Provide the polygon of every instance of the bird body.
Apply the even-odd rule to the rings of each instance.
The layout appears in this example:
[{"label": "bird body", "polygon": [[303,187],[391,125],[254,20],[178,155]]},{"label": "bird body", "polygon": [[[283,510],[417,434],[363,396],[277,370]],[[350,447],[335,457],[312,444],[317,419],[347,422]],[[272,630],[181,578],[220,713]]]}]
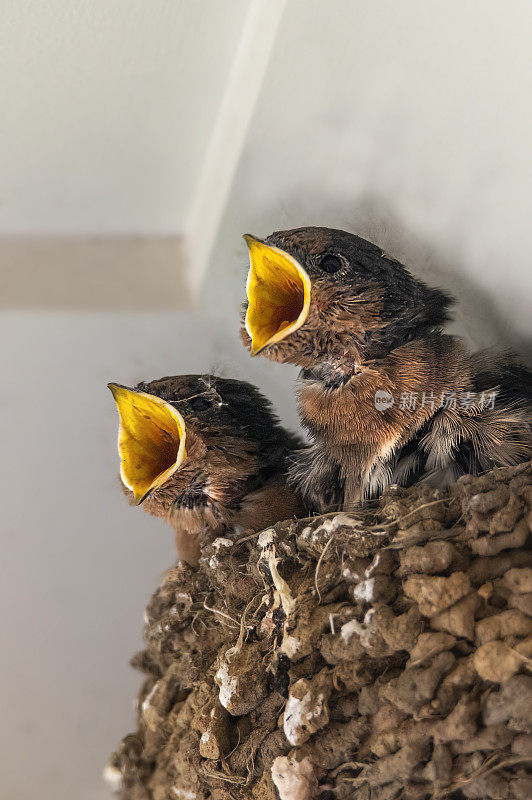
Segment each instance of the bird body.
[{"label": "bird body", "polygon": [[[311,436],[311,446],[296,453],[290,477],[308,506],[319,512],[341,508],[350,509],[364,500],[379,495],[389,484],[409,485],[421,479],[443,488],[465,472],[477,474],[498,465],[510,465],[532,458],[532,374],[507,354],[485,353],[469,354],[459,337],[445,335],[441,329],[452,298],[425,285],[371,243],[349,233],[322,228],[305,228],[271,234],[263,243],[249,236],[252,281],[248,280],[248,300],[242,336],[248,347],[272,360],[297,364],[302,367],[297,395],[302,422]],[[311,285],[307,313],[301,316],[306,288],[293,271],[284,279],[284,261],[277,261],[278,274],[272,266],[280,250],[297,263]],[[257,297],[249,288],[257,283],[262,288]],[[274,291],[268,291],[271,282],[278,284]],[[263,270],[262,262],[269,262],[268,271]],[[275,331],[280,319],[284,327]]]},{"label": "bird body", "polygon": [[[193,564],[198,560],[202,537],[222,534],[238,525],[247,530],[259,530],[279,520],[300,513],[302,505],[297,492],[286,485],[288,457],[299,445],[298,439],[282,428],[267,401],[256,388],[247,383],[208,375],[172,376],[139,385],[133,390],[110,383],[121,417],[119,447],[123,488],[132,503],[140,504],[150,514],[161,517],[174,528],[179,557]],[[174,426],[174,414],[180,422]]]}]

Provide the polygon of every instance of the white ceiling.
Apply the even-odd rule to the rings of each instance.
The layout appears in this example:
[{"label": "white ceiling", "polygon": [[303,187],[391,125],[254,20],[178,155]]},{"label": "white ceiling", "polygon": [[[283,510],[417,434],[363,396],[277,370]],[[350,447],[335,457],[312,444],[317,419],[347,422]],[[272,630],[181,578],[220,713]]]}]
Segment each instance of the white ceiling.
[{"label": "white ceiling", "polygon": [[248,11],[249,0],[233,0],[229,2],[158,0],[4,0],[0,5],[0,127],[2,144],[0,152],[0,234],[125,234],[146,235],[175,234],[181,232]]}]

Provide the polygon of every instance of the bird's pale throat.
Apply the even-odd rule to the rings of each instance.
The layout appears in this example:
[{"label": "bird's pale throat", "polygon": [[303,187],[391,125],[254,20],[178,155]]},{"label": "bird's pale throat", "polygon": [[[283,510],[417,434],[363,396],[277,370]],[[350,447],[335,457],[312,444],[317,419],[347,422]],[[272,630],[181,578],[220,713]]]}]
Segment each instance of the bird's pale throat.
[{"label": "bird's pale throat", "polygon": [[118,450],[120,458],[120,473],[123,484],[133,492],[136,504],[140,504],[150,492],[164,484],[186,459],[185,440],[186,432],[183,417],[173,406],[157,397],[115,384],[108,384],[116,403],[120,418],[118,438]]},{"label": "bird's pale throat", "polygon": [[301,327],[307,319],[310,305],[311,283],[307,272],[291,255],[276,247],[268,245],[249,235],[244,235],[250,254],[250,266],[247,281],[247,289],[248,307],[245,320],[245,327],[252,341],[251,350],[252,355],[256,355],[266,346],[280,341]]}]

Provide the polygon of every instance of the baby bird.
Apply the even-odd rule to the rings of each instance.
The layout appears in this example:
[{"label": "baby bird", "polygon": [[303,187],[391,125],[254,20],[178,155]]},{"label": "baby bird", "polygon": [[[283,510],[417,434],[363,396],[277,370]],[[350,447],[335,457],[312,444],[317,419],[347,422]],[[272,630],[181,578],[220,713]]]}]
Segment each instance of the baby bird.
[{"label": "baby bird", "polygon": [[164,518],[174,529],[178,556],[193,565],[198,561],[202,538],[211,534],[218,536],[237,525],[248,531],[258,531],[280,520],[303,513],[303,507],[297,492],[286,486],[287,459],[301,445],[296,437],[283,429],[273,412],[270,404],[255,387],[247,383],[208,375],[185,375],[164,378],[139,384],[134,390],[111,382],[109,386],[117,405],[120,417],[118,444],[121,479],[131,502],[140,506],[150,514]]},{"label": "baby bird", "polygon": [[453,299],[438,289],[430,288],[371,243],[351,233],[326,228],[308,227],[273,233],[263,241],[246,234],[250,260],[242,338],[253,356],[260,353],[273,361],[293,363],[302,367],[298,392],[299,412],[313,444],[296,454],[290,479],[311,509],[320,512],[341,508],[349,510],[368,498],[377,496],[390,484],[410,485],[420,479],[442,488],[466,472],[477,474],[498,465],[511,465],[532,458],[532,373],[507,354],[468,353],[460,339],[441,332]]}]

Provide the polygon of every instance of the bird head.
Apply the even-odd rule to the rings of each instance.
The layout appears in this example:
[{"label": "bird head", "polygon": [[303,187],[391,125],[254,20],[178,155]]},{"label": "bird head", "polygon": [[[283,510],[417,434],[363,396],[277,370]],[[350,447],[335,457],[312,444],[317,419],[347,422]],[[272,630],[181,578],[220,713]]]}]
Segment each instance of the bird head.
[{"label": "bird head", "polygon": [[152,493],[170,482],[177,471],[184,465],[188,456],[186,448],[187,427],[183,416],[176,406],[162,399],[151,392],[138,388],[133,389],[110,382],[109,387],[115,400],[120,418],[118,438],[118,450],[120,458],[120,475],[124,486],[132,492],[135,504],[140,505]]},{"label": "bird head", "polygon": [[235,502],[257,478],[261,467],[262,456],[258,451],[274,453],[280,464],[282,449],[281,436],[284,432],[273,415],[268,403],[254,387],[244,382],[224,379],[208,375],[187,375],[164,378],[130,388],[113,383],[108,384],[117,405],[120,418],[118,440],[121,480],[133,502],[156,516],[166,516],[183,508],[197,509],[209,504]]},{"label": "bird head", "polygon": [[307,368],[324,361],[360,361],[378,356],[427,329],[436,327],[447,318],[446,309],[452,300],[441,291],[430,288],[415,278],[399,263],[389,258],[374,244],[345,231],[313,227],[273,233],[264,240],[245,234],[250,258],[242,336],[252,355],[263,354],[271,360],[294,363]]}]

